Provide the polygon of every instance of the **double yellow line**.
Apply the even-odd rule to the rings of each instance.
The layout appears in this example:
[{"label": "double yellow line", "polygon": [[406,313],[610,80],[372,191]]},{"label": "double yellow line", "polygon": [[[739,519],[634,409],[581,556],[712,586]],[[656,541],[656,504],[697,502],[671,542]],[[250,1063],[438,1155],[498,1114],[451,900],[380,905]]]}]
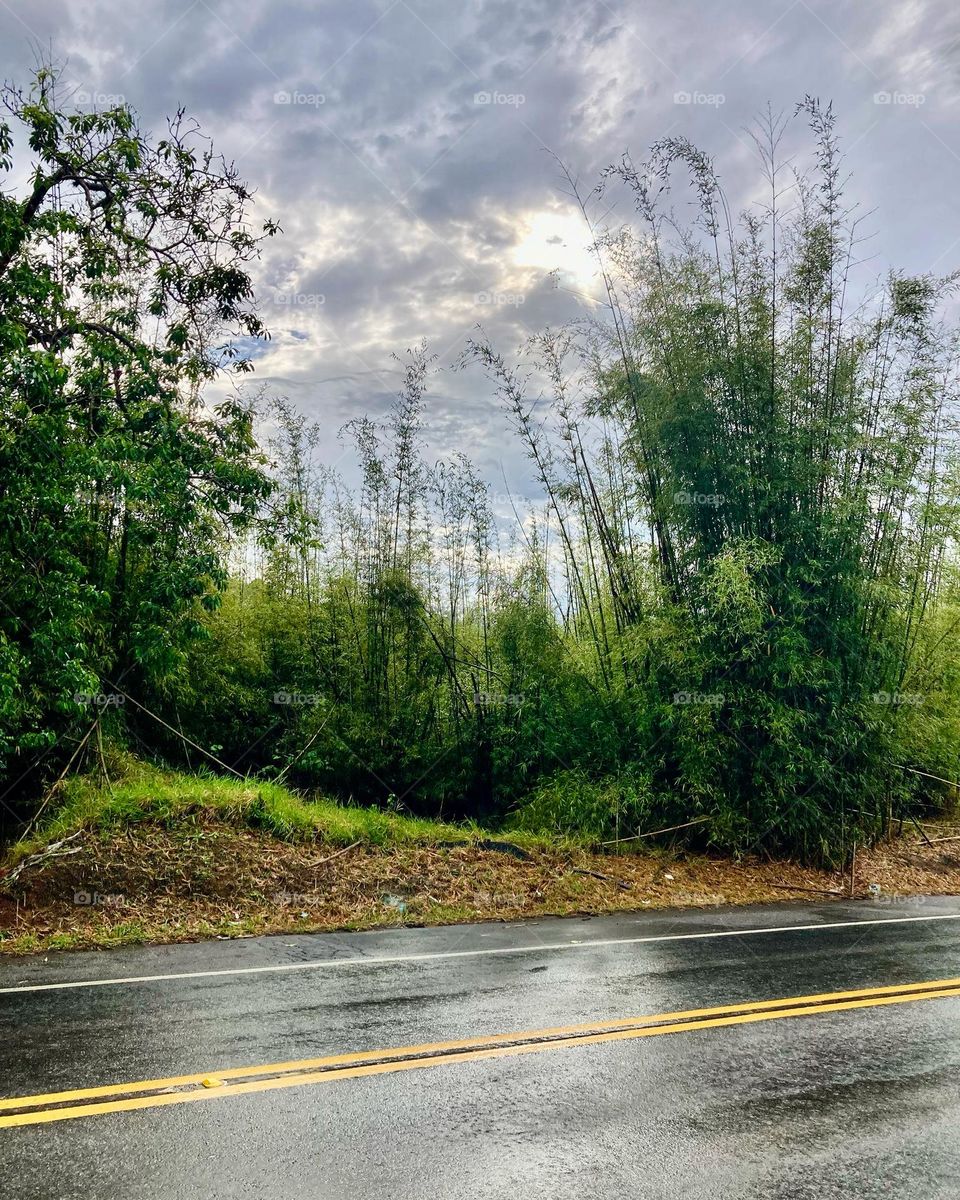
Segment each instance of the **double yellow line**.
[{"label": "double yellow line", "polygon": [[947,997],[960,997],[960,979],[945,979],[920,983],[810,995],[543,1029],[300,1060],[10,1098],[0,1100],[0,1128],[48,1123],[110,1112],[120,1112],[185,1103],[436,1066],[675,1033]]}]

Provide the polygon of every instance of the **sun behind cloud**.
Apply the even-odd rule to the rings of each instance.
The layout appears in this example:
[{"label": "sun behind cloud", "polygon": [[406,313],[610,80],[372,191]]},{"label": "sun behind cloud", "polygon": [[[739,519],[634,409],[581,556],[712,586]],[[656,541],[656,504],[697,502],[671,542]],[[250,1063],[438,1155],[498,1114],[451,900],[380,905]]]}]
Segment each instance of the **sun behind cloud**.
[{"label": "sun behind cloud", "polygon": [[556,272],[559,284],[591,297],[597,296],[599,279],[597,257],[590,247],[590,232],[580,214],[560,209],[544,209],[529,214],[522,219],[519,237],[509,252],[510,262],[517,267],[541,269],[545,272]]}]

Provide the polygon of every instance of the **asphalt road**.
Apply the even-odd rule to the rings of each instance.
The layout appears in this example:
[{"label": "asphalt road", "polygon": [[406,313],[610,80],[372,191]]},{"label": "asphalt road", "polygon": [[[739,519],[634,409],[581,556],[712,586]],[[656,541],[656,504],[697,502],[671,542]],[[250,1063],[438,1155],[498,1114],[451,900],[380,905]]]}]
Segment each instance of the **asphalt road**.
[{"label": "asphalt road", "polygon": [[[257,1197],[366,1199],[523,1197],[888,1198],[960,1197],[960,994],[913,996],[913,984],[960,979],[960,902],[929,899],[887,906],[880,903],[791,906],[341,935],[294,936],[0,961],[0,1095],[22,1101],[0,1107],[0,1196],[25,1200]],[[302,1065],[305,1060],[376,1051],[359,1063]],[[586,1024],[600,1029],[537,1036],[528,1032]],[[692,1012],[644,1027],[628,1019]],[[431,1051],[423,1046],[470,1039],[481,1043]],[[766,1002],[815,996],[801,1007]],[[699,1010],[745,1005],[733,1015]],[[60,1096],[97,1087],[106,1095]]]}]

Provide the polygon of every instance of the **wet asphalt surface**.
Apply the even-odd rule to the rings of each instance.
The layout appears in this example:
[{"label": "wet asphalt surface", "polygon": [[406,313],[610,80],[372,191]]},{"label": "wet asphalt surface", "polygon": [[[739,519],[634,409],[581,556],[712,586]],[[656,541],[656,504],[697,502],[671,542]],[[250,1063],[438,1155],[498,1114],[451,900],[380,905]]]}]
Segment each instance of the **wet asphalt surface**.
[{"label": "wet asphalt surface", "polygon": [[[26,1200],[258,1197],[289,1200],[524,1197],[763,1198],[960,1198],[960,998],[946,998],[463,1063],[0,1131],[0,1196]],[[291,936],[0,961],[0,1095],[13,1096],[319,1056],[822,992],[960,977],[960,919],[788,931],[785,926],[960,914],[957,899],[903,903],[843,903],[469,926],[346,935]],[[345,960],[351,965],[14,992],[3,988]],[[601,945],[615,939],[703,934],[715,930],[732,936]],[[447,954],[396,962],[371,960]]]}]

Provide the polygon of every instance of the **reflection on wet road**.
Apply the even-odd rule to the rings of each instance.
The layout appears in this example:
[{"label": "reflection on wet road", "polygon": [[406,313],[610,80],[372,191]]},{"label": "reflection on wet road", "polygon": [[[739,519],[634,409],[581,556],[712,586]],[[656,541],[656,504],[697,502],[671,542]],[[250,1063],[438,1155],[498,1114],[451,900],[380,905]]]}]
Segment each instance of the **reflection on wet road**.
[{"label": "reflection on wet road", "polygon": [[0,961],[0,1194],[21,1197],[493,1197],[523,1189],[539,1196],[831,1197],[956,1197],[960,1191],[960,905],[948,899],[887,906],[853,903],[394,931],[375,934],[264,938],[237,942]]}]

